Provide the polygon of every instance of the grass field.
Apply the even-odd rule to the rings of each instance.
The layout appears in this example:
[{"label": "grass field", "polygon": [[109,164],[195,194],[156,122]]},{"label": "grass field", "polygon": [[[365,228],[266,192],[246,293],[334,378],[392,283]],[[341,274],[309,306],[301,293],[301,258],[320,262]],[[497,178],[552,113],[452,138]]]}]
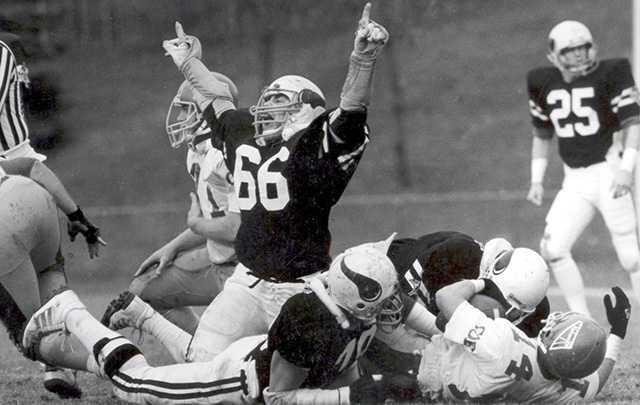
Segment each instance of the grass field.
[{"label": "grass field", "polygon": [[[500,235],[524,246],[536,248],[553,192],[561,182],[559,160],[553,160],[547,175],[548,197],[541,209],[523,202],[529,174],[530,132],[524,80],[527,69],[545,63],[546,34],[553,24],[565,18],[579,19],[590,25],[603,57],[630,56],[629,0],[600,1],[596,0],[487,0],[462,14],[395,27],[403,36],[391,31],[405,95],[408,161],[414,186],[404,190],[395,180],[396,158],[392,152],[396,135],[391,113],[393,103],[388,86],[389,60],[383,57],[379,64],[369,121],[375,136],[344,198],[332,214],[333,253],[361,241],[381,239],[395,230],[402,236],[413,236],[444,229],[461,230],[481,240]],[[70,284],[98,317],[108,301],[125,288],[139,262],[183,228],[190,187],[184,168],[184,152],[170,149],[163,128],[167,106],[181,80],[170,60],[162,56],[160,41],[173,35],[169,25],[164,38],[153,38],[133,49],[74,48],[47,67],[58,75],[64,96],[63,119],[67,130],[57,148],[47,152],[49,165],[59,174],[103,232],[109,244],[100,258],[89,262],[82,243],[64,245]],[[318,37],[280,37],[276,46],[275,74],[303,73],[317,82],[334,105],[343,80],[352,39],[352,26]],[[80,401],[61,401],[43,391],[39,366],[20,357],[4,332],[0,332],[0,404],[117,404],[107,383],[87,374],[79,377],[86,396]],[[613,285],[630,286],[617,261],[604,225],[599,218],[585,232],[573,250],[588,286],[598,292]],[[231,40],[205,44],[205,61],[217,70],[230,74],[240,88],[240,105],[252,104],[261,85],[255,75],[256,44]],[[623,355],[599,401],[607,403],[640,403],[640,311],[635,307]],[[141,347],[157,365],[168,360],[165,353],[148,338]],[[183,21],[187,32],[205,33],[207,21]],[[590,304],[598,320],[606,323],[600,297],[590,297]],[[564,302],[554,294],[551,304],[558,309],[565,309]]]}]

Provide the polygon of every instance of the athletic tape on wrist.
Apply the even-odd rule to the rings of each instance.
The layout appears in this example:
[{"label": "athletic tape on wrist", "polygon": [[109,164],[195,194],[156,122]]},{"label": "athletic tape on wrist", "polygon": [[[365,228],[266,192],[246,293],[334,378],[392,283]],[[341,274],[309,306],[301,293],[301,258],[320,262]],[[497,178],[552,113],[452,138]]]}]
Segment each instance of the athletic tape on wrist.
[{"label": "athletic tape on wrist", "polygon": [[631,148],[625,148],[622,156],[621,165],[620,164],[621,169],[626,170],[632,172],[636,162],[638,150]]},{"label": "athletic tape on wrist", "polygon": [[607,346],[605,356],[605,358],[608,358],[614,361],[617,361],[620,349],[622,343],[622,339],[618,336],[610,334],[607,339]]},{"label": "athletic tape on wrist", "polygon": [[549,161],[545,158],[534,158],[531,162],[531,183],[542,183],[546,169]]}]

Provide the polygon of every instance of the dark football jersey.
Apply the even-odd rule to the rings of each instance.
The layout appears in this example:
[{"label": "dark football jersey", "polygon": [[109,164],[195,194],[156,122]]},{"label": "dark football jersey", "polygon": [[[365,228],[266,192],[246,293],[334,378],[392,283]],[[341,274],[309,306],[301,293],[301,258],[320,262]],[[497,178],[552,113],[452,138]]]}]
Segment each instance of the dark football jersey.
[{"label": "dark football jersey", "polygon": [[[328,227],[330,209],[337,203],[354,172],[368,141],[365,112],[348,112],[336,109],[326,112],[317,118],[307,127],[285,141],[265,146],[257,145],[253,135],[252,118],[248,112],[232,110],[223,113],[217,121],[215,135],[223,140],[227,164],[232,174],[241,217],[241,223],[236,238],[236,251],[239,261],[251,270],[258,278],[291,281],[302,276],[326,269],[331,261],[329,254],[331,236]],[[216,121],[213,111],[210,106],[205,112],[208,121]]]},{"label": "dark football jersey", "polygon": [[314,293],[300,293],[287,300],[278,316],[269,329],[267,348],[255,352],[256,366],[263,389],[268,383],[268,374],[273,353],[277,350],[281,357],[299,367],[308,369],[309,373],[301,388],[322,388],[333,382],[337,376],[358,360],[367,349],[376,332],[376,323],[367,325],[356,320],[352,320],[350,329],[343,329],[338,323],[335,318]]},{"label": "dark football jersey", "polygon": [[640,109],[637,102],[637,92],[628,59],[607,59],[601,61],[593,71],[568,83],[564,81],[560,71],[554,67],[547,67],[531,70],[527,77],[530,113],[533,125],[537,128],[553,129],[558,138],[559,153],[564,163],[573,168],[584,167],[604,161],[608,148],[612,145],[612,134],[618,130],[629,120],[637,120],[640,114]]},{"label": "dark football jersey", "polygon": [[413,292],[432,312],[436,310],[433,295],[441,287],[466,278],[477,278],[482,254],[481,245],[470,236],[462,233],[451,231],[442,231],[425,235],[416,239],[412,238],[406,238],[393,241],[388,252],[390,258],[399,274],[402,289],[406,293]]}]

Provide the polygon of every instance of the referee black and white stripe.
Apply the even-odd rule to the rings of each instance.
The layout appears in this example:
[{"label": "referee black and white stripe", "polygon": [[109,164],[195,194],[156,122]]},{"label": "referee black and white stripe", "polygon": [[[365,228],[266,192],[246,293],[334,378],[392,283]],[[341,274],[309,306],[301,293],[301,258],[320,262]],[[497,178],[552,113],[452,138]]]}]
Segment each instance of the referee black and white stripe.
[{"label": "referee black and white stripe", "polygon": [[29,133],[24,114],[24,110],[22,98],[22,81],[20,80],[19,67],[14,54],[8,45],[4,42],[0,40],[0,154],[12,149],[28,140]]}]

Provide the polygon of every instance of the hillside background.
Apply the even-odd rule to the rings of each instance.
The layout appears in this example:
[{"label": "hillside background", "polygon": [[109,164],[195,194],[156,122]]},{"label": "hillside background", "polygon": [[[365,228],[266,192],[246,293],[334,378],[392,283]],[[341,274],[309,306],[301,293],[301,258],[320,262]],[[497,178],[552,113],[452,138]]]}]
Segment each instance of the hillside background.
[{"label": "hillside background", "polygon": [[[5,18],[21,19],[23,34],[44,48],[33,54],[32,72],[45,72],[59,88],[59,110],[54,117],[62,127],[47,153],[48,161],[99,225],[110,244],[101,259],[89,262],[81,244],[66,247],[72,283],[107,278],[123,288],[136,267],[147,255],[182,229],[192,185],[184,168],[185,151],[170,149],[163,129],[167,107],[183,78],[161,48],[161,40],[174,37],[173,22],[179,19],[187,32],[202,39],[205,64],[230,76],[240,88],[240,106],[253,105],[261,88],[278,75],[293,73],[307,76],[323,89],[330,103],[336,105],[346,71],[354,28],[364,1],[172,1],[166,0],[28,1],[3,8]],[[548,63],[545,57],[548,29],[565,18],[578,19],[589,25],[598,44],[601,57],[630,56],[631,1],[432,0],[373,2],[372,17],[388,27],[392,38],[378,64],[369,119],[374,138],[331,221],[335,250],[366,240],[378,239],[395,230],[406,237],[444,229],[463,230],[483,240],[496,235],[508,236],[517,244],[537,248],[549,203],[563,176],[555,153],[546,178],[547,201],[541,209],[524,202],[529,176],[530,132],[525,79],[527,69]],[[573,252],[586,265],[613,269],[593,272],[596,279],[625,283],[601,220],[597,219]],[[23,27],[36,27],[35,33]]]}]

